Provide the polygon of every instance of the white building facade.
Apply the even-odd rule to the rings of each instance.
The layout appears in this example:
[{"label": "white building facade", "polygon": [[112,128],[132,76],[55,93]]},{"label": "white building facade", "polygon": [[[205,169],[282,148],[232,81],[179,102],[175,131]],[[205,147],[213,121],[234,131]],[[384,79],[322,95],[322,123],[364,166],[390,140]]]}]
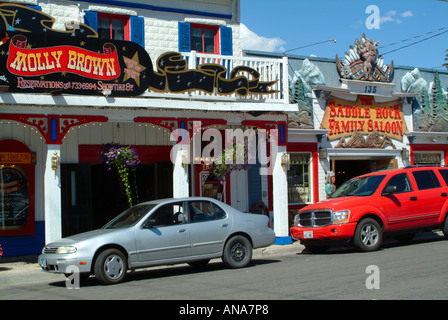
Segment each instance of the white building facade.
[{"label": "white building facade", "polygon": [[[289,102],[287,58],[263,58],[243,57],[239,37],[239,0],[177,1],[122,1],[109,0],[85,1],[45,1],[24,0],[3,2],[0,6],[3,21],[0,25],[0,36],[4,36],[0,50],[0,59],[6,74],[0,76],[0,165],[2,170],[0,220],[0,241],[5,257],[39,253],[44,244],[62,237],[99,227],[128,206],[116,176],[108,172],[102,153],[107,145],[130,146],[137,151],[141,162],[131,183],[137,187],[135,202],[158,198],[208,195],[216,185],[210,178],[210,162],[202,157],[211,140],[203,135],[220,133],[223,144],[226,132],[248,134],[255,131],[258,146],[267,146],[266,160],[260,152],[256,161],[246,170],[234,171],[211,195],[243,211],[270,215],[279,243],[289,242],[286,168],[289,160],[284,157],[288,141],[287,114],[297,111],[297,106]],[[199,135],[199,154],[193,150],[194,133]],[[265,174],[260,174],[260,169],[267,169]]]}]

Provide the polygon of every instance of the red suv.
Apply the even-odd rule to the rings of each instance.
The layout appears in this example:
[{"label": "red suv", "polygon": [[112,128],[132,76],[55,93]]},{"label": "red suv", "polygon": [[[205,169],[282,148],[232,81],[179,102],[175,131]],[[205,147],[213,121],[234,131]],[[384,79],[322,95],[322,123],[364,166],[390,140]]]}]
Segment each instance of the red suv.
[{"label": "red suv", "polygon": [[448,168],[440,167],[407,167],[405,168],[375,172],[351,179],[338,188],[328,199],[301,209],[295,217],[291,233],[292,237],[299,240],[308,249],[313,252],[323,252],[328,249],[333,242],[340,240],[346,241],[351,240],[354,246],[362,251],[373,251],[379,248],[383,239],[383,234],[395,235],[397,239],[410,240],[416,232],[428,230],[442,229],[445,236],[448,236],[448,222],[446,218],[448,210]]}]

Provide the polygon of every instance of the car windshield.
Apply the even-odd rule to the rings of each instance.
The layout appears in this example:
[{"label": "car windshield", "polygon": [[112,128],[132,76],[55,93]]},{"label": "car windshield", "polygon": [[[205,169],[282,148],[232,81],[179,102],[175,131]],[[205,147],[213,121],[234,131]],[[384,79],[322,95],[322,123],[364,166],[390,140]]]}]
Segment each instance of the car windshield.
[{"label": "car windshield", "polygon": [[150,211],[158,204],[141,204],[143,205],[138,205],[128,209],[123,212],[117,216],[105,225],[103,229],[126,228],[135,225],[139,221]]},{"label": "car windshield", "polygon": [[369,196],[373,194],[377,189],[379,185],[385,177],[385,175],[375,175],[373,176],[368,176],[357,178],[352,179],[346,182],[337,189],[334,193],[330,195],[330,198],[342,197],[347,196]]}]

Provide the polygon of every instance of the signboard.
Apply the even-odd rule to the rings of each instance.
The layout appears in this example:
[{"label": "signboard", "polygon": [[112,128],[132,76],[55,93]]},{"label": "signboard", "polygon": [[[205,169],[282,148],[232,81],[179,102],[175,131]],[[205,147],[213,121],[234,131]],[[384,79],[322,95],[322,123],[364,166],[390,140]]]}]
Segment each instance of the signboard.
[{"label": "signboard", "polygon": [[9,87],[9,91],[58,94],[63,93],[96,95],[101,94],[119,96],[134,96],[143,93],[149,85],[149,76],[147,67],[152,68],[151,61],[145,50],[138,45],[131,42],[121,41],[110,41],[93,38],[84,38],[75,40],[75,37],[58,36],[54,35],[42,42],[42,36],[37,34],[17,34],[9,32],[12,36],[9,41],[9,54],[0,56],[2,64],[6,66],[5,73]]},{"label": "signboard", "polygon": [[330,97],[325,112],[324,117],[321,124],[321,128],[329,130],[328,136],[328,140],[333,140],[352,135],[356,131],[363,134],[370,134],[375,131],[382,135],[401,141],[403,140],[403,134],[408,131],[403,115],[402,104],[397,100],[385,103],[377,103],[372,96],[358,96],[358,100],[355,102],[348,101],[334,97]]},{"label": "signboard", "polygon": [[36,156],[36,155],[30,152],[0,152],[0,165],[3,164],[15,165],[20,164],[35,164]]},{"label": "signboard", "polygon": [[136,43],[129,41],[110,40],[100,39],[96,31],[86,24],[71,21],[65,24],[66,31],[53,29],[54,18],[37,10],[24,6],[6,3],[0,5],[0,87],[4,91],[27,93],[49,93],[55,95],[63,93],[91,95],[120,96],[137,96],[148,90],[160,92],[182,93],[197,90],[212,94],[225,95],[236,94],[242,96],[250,94],[270,94],[278,92],[270,88],[279,80],[265,82],[259,81],[260,75],[257,70],[244,66],[237,66],[230,70],[219,64],[203,64],[192,70],[188,69],[188,62],[178,52],[168,52],[161,55],[156,64],[157,70],[153,70],[152,62],[146,50]]}]

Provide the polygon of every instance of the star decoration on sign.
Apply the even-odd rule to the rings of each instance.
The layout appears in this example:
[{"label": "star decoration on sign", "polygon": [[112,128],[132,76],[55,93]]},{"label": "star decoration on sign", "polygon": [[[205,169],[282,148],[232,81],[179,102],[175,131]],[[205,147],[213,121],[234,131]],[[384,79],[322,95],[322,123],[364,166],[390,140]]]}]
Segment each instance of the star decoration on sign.
[{"label": "star decoration on sign", "polygon": [[123,81],[124,82],[128,80],[130,78],[134,79],[137,85],[140,86],[140,73],[144,71],[147,68],[142,65],[139,62],[138,52],[137,51],[131,59],[124,56],[123,57],[124,61],[126,65],[126,67],[124,70],[125,75]]}]

